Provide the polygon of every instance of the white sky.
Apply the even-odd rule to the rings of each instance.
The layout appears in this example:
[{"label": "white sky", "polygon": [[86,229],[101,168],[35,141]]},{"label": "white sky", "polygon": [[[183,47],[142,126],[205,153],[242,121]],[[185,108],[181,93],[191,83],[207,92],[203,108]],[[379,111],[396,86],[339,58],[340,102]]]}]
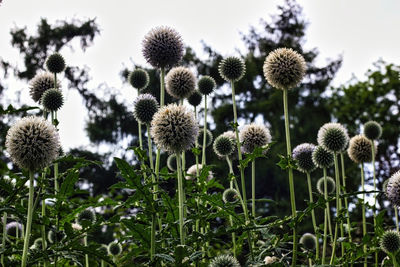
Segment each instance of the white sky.
[{"label": "white sky", "polygon": [[[204,41],[223,55],[234,55],[236,48],[243,49],[239,32],[246,33],[251,25],[258,26],[260,18],[269,19],[271,14],[276,14],[276,6],[282,0],[257,0],[241,1],[213,0],[191,1],[185,0],[149,1],[119,0],[110,1],[98,0],[3,0],[0,6],[0,57],[13,63],[22,64],[16,49],[11,48],[9,30],[15,25],[20,27],[27,26],[30,32],[34,32],[41,17],[46,18],[51,23],[58,19],[70,19],[74,17],[80,19],[95,17],[102,30],[101,35],[95,38],[94,45],[83,54],[77,47],[73,53],[68,47],[61,52],[65,57],[68,64],[81,66],[86,65],[90,67],[93,80],[90,84],[93,88],[104,82],[110,87],[120,90],[129,103],[134,99],[133,90],[122,85],[119,75],[123,65],[131,66],[130,59],[139,64],[145,64],[141,51],[141,42],[145,34],[154,26],[165,25],[175,28],[182,36],[185,43],[195,49],[198,54],[202,53],[200,40]],[[303,13],[310,24],[307,30],[305,48],[317,47],[320,52],[318,63],[324,64],[327,58],[335,58],[339,55],[343,55],[343,64],[334,81],[335,85],[343,84],[351,78],[353,74],[361,80],[367,70],[372,67],[372,63],[381,58],[388,62],[398,64],[400,57],[400,36],[398,32],[400,25],[400,1],[392,0],[308,0],[299,2],[303,7]],[[89,143],[83,131],[84,124],[83,103],[74,91],[64,90],[66,97],[66,103],[59,115],[61,140],[65,148],[69,148]],[[30,98],[26,84],[10,82],[11,87],[2,102],[6,102],[14,98],[13,90],[24,88],[21,98],[26,104],[34,105]]]}]

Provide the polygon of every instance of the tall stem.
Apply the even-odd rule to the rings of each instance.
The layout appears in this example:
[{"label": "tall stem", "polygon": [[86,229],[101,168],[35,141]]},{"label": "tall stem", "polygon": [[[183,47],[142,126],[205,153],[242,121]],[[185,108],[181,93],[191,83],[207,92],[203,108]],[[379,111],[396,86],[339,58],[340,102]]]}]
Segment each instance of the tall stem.
[{"label": "tall stem", "polygon": [[[233,254],[236,259],[236,237],[235,232],[232,232],[233,253]],[[233,170],[230,161],[228,157],[226,157],[228,162],[229,168],[229,172],[233,177]],[[230,215],[229,218],[231,227],[233,227],[234,226],[233,221],[232,215]],[[231,180],[230,183],[230,189],[233,189],[233,180]]]},{"label": "tall stem", "polygon": [[393,267],[398,267],[399,266],[396,260],[396,255],[392,253],[390,254],[392,255],[390,255],[392,259],[393,265]]},{"label": "tall stem", "polygon": [[203,133],[203,137],[202,154],[202,169],[206,163],[206,144],[207,134],[206,136],[207,130],[207,95],[204,95],[204,120]]},{"label": "tall stem", "polygon": [[[290,157],[292,152],[291,149],[291,144],[289,126],[288,103],[288,89],[284,89],[283,92],[283,102],[284,108],[285,126],[286,143],[287,151],[287,156]],[[290,166],[289,169],[289,179],[290,199],[291,203],[292,217],[295,218],[296,214],[295,193],[294,189],[293,170]],[[296,223],[293,228],[293,251],[292,266],[296,266],[297,254],[297,250]]]},{"label": "tall stem", "polygon": [[138,122],[138,128],[139,142],[139,146],[141,150],[143,150],[143,146],[142,135],[142,129],[141,124],[142,123]]},{"label": "tall stem", "polygon": [[[157,191],[156,183],[156,179],[154,175],[154,167],[153,158],[152,153],[153,155],[152,146],[152,142],[150,134],[150,127],[148,123],[147,126],[148,146],[148,154],[150,163],[150,167],[152,171],[151,178],[152,178],[153,188],[153,200],[157,202],[156,189]],[[155,213],[152,214],[151,231],[151,247],[150,252],[151,260],[153,260],[155,252],[155,237],[156,223],[157,219]]]},{"label": "tall stem", "polygon": [[[85,254],[85,267],[89,267],[89,255],[87,254]],[[84,246],[87,247],[88,245],[87,234],[85,234],[84,239]]]},{"label": "tall stem", "polygon": [[184,206],[183,195],[183,181],[182,177],[181,158],[180,153],[176,153],[177,170],[178,182],[178,189],[179,209],[179,228],[181,245],[185,245],[184,234],[184,209],[183,204]]},{"label": "tall stem", "polygon": [[[340,197],[340,185],[339,168],[338,163],[337,154],[335,151],[334,156],[335,175],[336,193],[336,217],[339,218],[340,212],[342,208],[342,203]],[[336,221],[335,226],[335,234],[333,244],[334,249],[332,250],[331,263],[332,265],[334,260],[336,251],[335,252],[336,245],[339,245],[335,242],[337,242],[338,232],[337,234],[338,228],[338,221]],[[344,235],[343,228],[343,224],[341,220],[340,222],[340,227],[341,237],[345,236]],[[342,245],[342,256],[344,253],[344,248]]]},{"label": "tall stem", "polygon": [[[349,213],[348,202],[347,195],[344,199],[345,203],[346,216],[347,222],[348,233],[350,244],[352,241],[351,230],[351,226]],[[343,153],[340,153],[341,161],[342,178],[343,188],[343,193],[346,194],[346,178],[344,162],[344,158]]]},{"label": "tall stem", "polygon": [[329,207],[328,202],[327,182],[326,175],[326,168],[323,168],[324,178],[324,199],[326,202],[326,204],[324,216],[324,229],[323,246],[322,265],[324,265],[325,261],[326,254],[327,238],[327,223]]},{"label": "tall stem", "polygon": [[395,216],[396,228],[397,232],[399,232],[399,223],[398,212],[398,208],[396,205],[394,208],[395,212]]},{"label": "tall stem", "polygon": [[[373,175],[373,181],[374,191],[376,191],[376,178],[375,159],[375,145],[373,140],[371,140],[371,145],[372,151],[371,149],[372,157]],[[376,199],[377,195],[378,194],[374,193],[374,198],[373,213],[373,217],[374,233],[376,230]],[[378,254],[379,253],[375,252],[375,266],[378,266]]]},{"label": "tall stem", "polygon": [[[316,258],[318,261],[319,257],[319,249],[320,251],[319,244],[319,231],[317,227],[314,208],[311,212],[312,217],[312,221],[314,230],[314,232],[317,238],[316,247]],[[310,173],[308,172],[305,174],[307,175],[307,179],[309,195],[310,204],[313,204],[313,200],[312,189]]]},{"label": "tall stem", "polygon": [[[3,227],[2,244],[2,248],[5,249],[6,239],[7,234],[6,230],[7,218],[7,212],[4,212],[3,214],[2,221]],[[1,262],[2,266],[6,266],[4,264],[4,254],[5,253],[1,254]],[[18,234],[18,230],[19,230],[17,226],[17,232]]]},{"label": "tall stem", "polygon": [[22,259],[21,265],[22,267],[26,267],[28,250],[30,237],[33,213],[33,205],[34,177],[34,173],[31,169],[29,172],[29,189],[28,208],[27,219],[25,236],[24,243]]},{"label": "tall stem", "polygon": [[252,213],[254,219],[256,217],[256,213],[255,198],[255,160],[253,160],[252,163],[252,174],[251,172],[252,176]]},{"label": "tall stem", "polygon": [[[367,233],[366,224],[365,205],[365,193],[363,193],[362,198],[362,214],[363,232],[363,238]],[[364,184],[364,179],[365,181],[364,174],[364,166],[362,162],[361,164],[361,181],[362,191],[365,191]],[[367,267],[367,256],[365,256],[364,261],[364,267]],[[365,244],[363,247],[363,252],[365,253],[367,252],[367,248]]]}]

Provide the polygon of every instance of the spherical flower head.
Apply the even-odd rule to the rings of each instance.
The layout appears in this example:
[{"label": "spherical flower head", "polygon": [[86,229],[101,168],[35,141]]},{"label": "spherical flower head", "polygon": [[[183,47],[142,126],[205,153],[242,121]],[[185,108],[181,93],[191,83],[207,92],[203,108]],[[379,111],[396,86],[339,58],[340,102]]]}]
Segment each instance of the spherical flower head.
[{"label": "spherical flower head", "polygon": [[144,70],[139,68],[129,73],[128,78],[128,80],[132,87],[137,88],[135,89],[141,90],[145,89],[149,85],[150,77],[149,79],[149,74]]},{"label": "spherical flower head", "polygon": [[[369,139],[364,136],[360,135],[356,135],[350,139],[349,146],[347,152],[351,160],[355,162],[355,163],[359,163],[370,162],[372,159],[372,145]],[[377,149],[375,143],[375,155],[377,151]]]},{"label": "spherical flower head", "polygon": [[203,96],[200,92],[199,90],[194,90],[192,93],[187,99],[190,105],[191,105],[195,107],[196,107],[201,104]]},{"label": "spherical flower head", "polygon": [[[212,132],[210,130],[206,129],[206,147],[208,147],[212,144],[213,138]],[[202,147],[203,143],[204,133],[204,128],[200,128],[198,138],[197,137],[199,147]]]},{"label": "spherical flower head", "polygon": [[400,234],[396,231],[391,230],[384,232],[384,233],[381,238],[380,245],[381,243],[381,249],[387,253],[391,253],[389,254],[396,253],[400,248]]},{"label": "spherical flower head", "polygon": [[138,122],[143,124],[147,124],[151,123],[151,121],[155,113],[158,111],[159,107],[158,103],[155,97],[150,94],[146,93],[144,94],[140,94],[135,100],[133,104],[134,107],[133,114],[135,118]]},{"label": "spherical flower head", "polygon": [[235,189],[227,188],[223,193],[222,198],[225,204],[226,203],[235,203],[239,199],[239,195],[237,191]]},{"label": "spherical flower head", "polygon": [[66,65],[65,62],[65,61],[62,55],[58,53],[54,53],[48,57],[45,64],[48,71],[52,73],[60,73],[65,70]]},{"label": "spherical flower head", "polygon": [[243,60],[237,57],[227,57],[221,61],[218,68],[220,76],[225,80],[229,82],[234,82],[239,80],[244,76],[245,72],[245,64]]},{"label": "spherical flower head", "polygon": [[[237,159],[238,158],[238,154],[236,142],[237,142],[236,135],[236,133],[234,131],[230,130],[220,134],[223,136],[227,137],[231,139],[234,145],[234,150],[230,155],[229,157],[233,160]],[[242,150],[241,152],[243,153]]]},{"label": "spherical flower head", "polygon": [[273,256],[266,256],[264,259],[264,263],[267,265],[272,264],[278,261],[279,259],[277,257]]},{"label": "spherical flower head", "polygon": [[265,78],[270,85],[278,89],[283,89],[281,90],[290,89],[295,87],[300,83],[304,76],[306,71],[306,63],[302,55],[290,48],[279,48],[269,53],[265,60],[263,68]]},{"label": "spherical flower head", "polygon": [[[56,240],[56,232],[54,230],[50,230],[47,235],[48,241],[53,244]],[[64,232],[60,231],[57,234],[57,242],[59,242],[65,238],[65,236]]]},{"label": "spherical flower head", "polygon": [[117,256],[117,255],[121,254],[122,250],[122,248],[121,244],[118,243],[114,241],[115,242],[111,242],[108,246],[108,253],[113,256]]},{"label": "spherical flower head", "polygon": [[388,180],[385,192],[388,199],[391,203],[397,207],[400,207],[400,171],[398,171],[392,175]]},{"label": "spherical flower head", "polygon": [[183,99],[189,97],[195,90],[196,82],[196,78],[190,69],[183,67],[175,67],[169,71],[165,78],[166,86],[166,91],[173,97],[179,99]]},{"label": "spherical flower head", "polygon": [[312,159],[315,165],[320,168],[327,168],[331,167],[334,163],[334,157],[333,153],[321,146],[317,146],[314,150],[312,154]]},{"label": "spherical flower head", "polygon": [[8,130],[6,138],[6,147],[12,161],[21,168],[33,171],[49,166],[58,156],[60,145],[58,132],[54,126],[49,122],[40,117],[31,116],[25,117],[18,121]]},{"label": "spherical flower head", "polygon": [[209,267],[240,267],[240,263],[238,262],[236,258],[235,258],[230,255],[218,255],[220,256],[216,256],[209,264]]},{"label": "spherical flower head", "polygon": [[42,96],[41,102],[45,110],[50,111],[55,111],[59,110],[62,106],[64,102],[64,99],[62,93],[59,89],[52,88],[45,91]]},{"label": "spherical flower head", "polygon": [[37,249],[41,249],[43,246],[43,242],[42,238],[38,238],[34,240],[34,242],[33,246]]},{"label": "spherical flower head", "polygon": [[153,29],[145,36],[142,45],[142,52],[147,62],[155,68],[160,68],[171,67],[177,64],[181,60],[183,56],[184,48],[181,36],[173,29],[169,27],[161,26]]},{"label": "spherical flower head", "polygon": [[294,158],[297,162],[297,169],[302,172],[305,173],[310,173],[316,169],[316,165],[314,163],[312,159],[312,154],[315,148],[315,145],[308,143],[304,143],[295,147],[292,154],[293,154],[293,160]]},{"label": "spherical flower head", "polygon": [[29,85],[30,83],[30,93],[31,97],[35,102],[39,102],[40,103],[43,93],[48,90],[52,88],[59,88],[61,83],[57,82],[57,86],[55,86],[54,77],[54,75],[50,73],[46,72],[46,73],[37,74],[34,78],[30,80]]},{"label": "spherical flower head", "polygon": [[344,128],[341,124],[337,123],[326,123],[319,129],[318,134],[318,144],[323,147],[332,152],[340,152],[345,150],[349,141],[349,137],[346,128]]},{"label": "spherical flower head", "polygon": [[99,252],[103,255],[108,255],[108,246],[104,244],[101,244],[101,245],[98,249]]},{"label": "spherical flower head", "polygon": [[96,216],[95,212],[91,209],[87,209],[82,211],[77,215],[76,222],[81,225],[82,225],[85,223],[94,223],[96,220]]},{"label": "spherical flower head", "polygon": [[7,237],[12,237],[16,238],[17,234],[17,230],[18,232],[18,236],[22,237],[22,225],[19,223],[14,221],[6,224],[6,229]]},{"label": "spherical flower head", "polygon": [[375,121],[368,121],[368,122],[364,124],[364,128],[363,132],[366,137],[371,140],[376,140],[380,138],[382,134],[382,128],[379,123],[378,123]]},{"label": "spherical flower head", "polygon": [[177,167],[176,160],[176,154],[171,154],[167,159],[167,166],[170,171],[176,171]]},{"label": "spherical flower head", "polygon": [[[200,174],[202,170],[202,165],[200,164],[198,164],[196,168],[196,164],[195,164],[190,167],[189,168],[186,173],[188,174],[185,177],[186,180],[194,180],[192,179],[196,178],[197,170],[198,167],[199,174]],[[210,170],[208,173],[207,180],[209,181],[213,178],[213,174]]]},{"label": "spherical flower head", "polygon": [[[327,176],[326,178],[327,186],[327,194],[330,194],[334,192],[336,188],[336,184],[334,179],[331,177]],[[325,178],[323,177],[321,177],[317,182],[316,188],[317,186],[317,190],[320,194],[324,195],[324,184]]]},{"label": "spherical flower head", "polygon": [[260,125],[252,123],[253,124],[246,125],[240,130],[239,137],[240,141],[242,144],[243,152],[246,153],[252,153],[255,148],[264,146],[271,142],[272,137],[271,136],[269,129],[263,125]]},{"label": "spherical flower head", "polygon": [[198,135],[199,129],[198,125],[194,118],[194,113],[190,111],[184,106],[174,104],[170,104],[163,107],[155,114],[151,123],[151,135],[156,145],[161,149],[170,153],[180,153],[189,149],[193,146]]},{"label": "spherical flower head", "polygon": [[202,95],[208,95],[212,93],[216,87],[216,83],[214,79],[212,77],[208,76],[204,76],[200,78],[198,82],[198,89]]},{"label": "spherical flower head", "polygon": [[217,156],[223,158],[230,155],[234,152],[235,148],[235,144],[232,138],[229,137],[225,135],[219,135],[215,140],[213,145],[213,149]]},{"label": "spherical flower head", "polygon": [[316,247],[317,240],[315,236],[313,234],[309,233],[304,233],[306,234],[303,234],[299,241],[303,246],[305,249],[310,251],[315,249]]}]

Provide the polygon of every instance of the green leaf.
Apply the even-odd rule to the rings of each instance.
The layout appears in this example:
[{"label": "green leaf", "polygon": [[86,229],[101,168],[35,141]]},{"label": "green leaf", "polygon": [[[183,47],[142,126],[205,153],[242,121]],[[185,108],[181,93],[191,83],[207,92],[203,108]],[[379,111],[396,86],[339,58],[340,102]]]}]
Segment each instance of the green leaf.
[{"label": "green leaf", "polygon": [[278,155],[280,159],[280,160],[277,164],[282,170],[286,170],[291,168],[292,169],[297,169],[297,165],[295,160],[293,160],[291,156],[286,157],[282,155]]}]

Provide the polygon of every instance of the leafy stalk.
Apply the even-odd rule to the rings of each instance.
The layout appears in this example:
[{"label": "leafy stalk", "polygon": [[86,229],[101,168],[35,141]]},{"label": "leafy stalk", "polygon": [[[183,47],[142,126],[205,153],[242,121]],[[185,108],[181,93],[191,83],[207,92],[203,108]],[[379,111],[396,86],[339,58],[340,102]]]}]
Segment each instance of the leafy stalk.
[{"label": "leafy stalk", "polygon": [[[363,192],[362,203],[362,215],[363,233],[363,238],[367,233],[366,224],[365,205],[365,195]],[[361,181],[362,191],[364,191],[365,190],[364,185],[364,165],[365,164],[361,163]],[[367,267],[367,256],[365,256],[364,259],[364,267]],[[367,251],[367,247],[365,243],[363,246],[363,252],[366,253]]]},{"label": "leafy stalk", "polygon": [[207,134],[206,136],[207,130],[207,95],[204,95],[204,119],[203,134],[203,138],[202,155],[202,167],[204,167],[206,163],[206,142]]},{"label": "leafy stalk", "polygon": [[29,243],[30,238],[31,234],[31,230],[33,214],[33,202],[34,194],[33,196],[34,186],[34,173],[31,169],[29,172],[29,189],[28,208],[27,219],[25,236],[24,240],[24,244],[22,258],[21,267],[26,267],[27,262],[27,258]]},{"label": "leafy stalk", "polygon": [[179,229],[181,245],[185,245],[184,230],[184,209],[183,204],[184,206],[183,195],[183,180],[182,176],[181,159],[180,153],[176,153],[177,171],[178,185],[178,189],[179,209]]},{"label": "leafy stalk", "polygon": [[[317,238],[316,247],[316,258],[318,261],[319,257],[319,231],[317,227],[314,208],[311,212],[312,217],[312,221],[314,230],[314,232]],[[308,188],[309,194],[310,204],[313,204],[313,200],[312,189],[310,173],[308,172],[306,173],[307,177]]]}]

